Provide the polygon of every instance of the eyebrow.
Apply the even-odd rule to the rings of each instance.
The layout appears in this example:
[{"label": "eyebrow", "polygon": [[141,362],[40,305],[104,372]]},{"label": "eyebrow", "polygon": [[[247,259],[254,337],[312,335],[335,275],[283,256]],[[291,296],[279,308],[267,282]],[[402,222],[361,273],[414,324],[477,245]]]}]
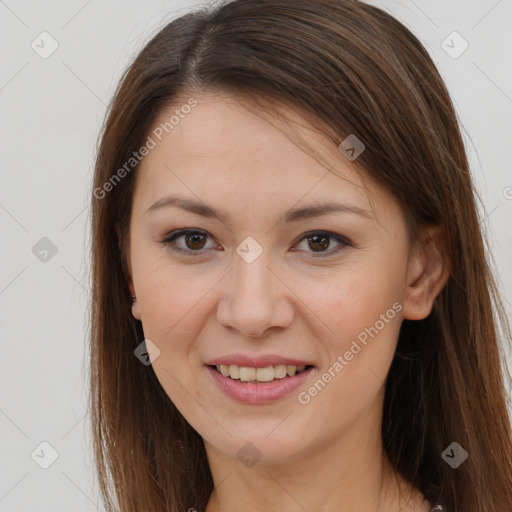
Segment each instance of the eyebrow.
[{"label": "eyebrow", "polygon": [[[333,202],[318,204],[313,204],[302,207],[289,210],[284,214],[283,219],[286,222],[292,222],[304,219],[322,216],[333,212],[355,214],[371,219],[372,215],[370,211],[353,205]],[[145,214],[151,213],[166,207],[175,207],[209,218],[216,218],[224,223],[230,220],[230,216],[226,211],[221,209],[217,209],[202,202],[187,198],[176,196],[167,196],[160,199],[152,205],[146,210]]]}]

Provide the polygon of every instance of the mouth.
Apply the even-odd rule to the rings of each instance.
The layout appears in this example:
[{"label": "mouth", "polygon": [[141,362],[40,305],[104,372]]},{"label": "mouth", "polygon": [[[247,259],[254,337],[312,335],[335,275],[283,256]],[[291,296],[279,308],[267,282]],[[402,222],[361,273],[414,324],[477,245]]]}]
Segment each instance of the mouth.
[{"label": "mouth", "polygon": [[313,365],[298,365],[300,366],[279,364],[263,367],[250,367],[234,365],[206,365],[208,366],[224,377],[242,383],[263,384],[271,382],[280,381],[293,377],[307,371],[313,367]]},{"label": "mouth", "polygon": [[214,385],[213,389],[219,390],[227,397],[241,403],[255,405],[262,405],[274,403],[292,396],[295,389],[313,379],[317,369],[310,359],[301,359],[281,354],[272,353],[262,354],[233,353],[224,355],[202,362]]}]

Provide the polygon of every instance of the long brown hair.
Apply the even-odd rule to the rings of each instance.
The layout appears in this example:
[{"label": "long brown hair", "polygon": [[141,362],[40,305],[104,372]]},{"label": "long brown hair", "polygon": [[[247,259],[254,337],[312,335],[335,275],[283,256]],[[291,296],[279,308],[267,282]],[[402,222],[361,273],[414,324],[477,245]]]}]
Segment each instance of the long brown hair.
[{"label": "long brown hair", "polygon": [[[493,277],[476,205],[476,197],[456,114],[443,81],[424,47],[408,29],[381,9],[353,0],[237,0],[182,16],[163,27],[140,52],[123,75],[108,112],[98,145],[92,199],[92,283],[90,355],[90,402],[94,452],[102,496],[108,511],[153,511],[204,510],[213,486],[202,438],[180,414],[159,383],[151,366],[142,365],[133,352],[144,339],[142,326],[131,314],[127,259],[131,204],[138,165],[129,158],[143,146],[156,116],[179,97],[214,88],[296,107],[338,144],[349,134],[357,134],[367,147],[356,162],[400,201],[413,236],[425,225],[441,225],[446,235],[446,260],[452,270],[448,283],[437,297],[431,314],[422,321],[403,320],[395,356],[387,378],[382,430],[383,447],[396,470],[423,492],[432,503],[441,502],[454,512],[512,512],[512,446],[511,421],[505,400],[510,373],[500,354],[499,340],[510,343],[510,330]],[[454,441],[470,455],[457,469],[451,469],[441,454]]]}]

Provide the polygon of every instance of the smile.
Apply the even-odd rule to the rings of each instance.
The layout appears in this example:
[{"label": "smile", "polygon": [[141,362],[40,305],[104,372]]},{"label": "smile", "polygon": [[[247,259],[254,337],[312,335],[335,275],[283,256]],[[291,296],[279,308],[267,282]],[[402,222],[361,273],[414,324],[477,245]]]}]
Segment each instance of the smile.
[{"label": "smile", "polygon": [[233,365],[206,365],[205,367],[215,383],[217,388],[226,396],[240,403],[255,405],[262,405],[276,402],[290,395],[292,391],[306,381],[315,371],[315,367],[311,365],[278,365],[262,367],[249,367]]},{"label": "smile", "polygon": [[260,368],[241,366],[235,365],[212,365],[220,374],[234,380],[239,380],[243,382],[270,382],[276,379],[283,379],[287,377],[292,377],[297,374],[299,374],[312,365],[300,365],[302,366],[286,365],[282,364]]}]

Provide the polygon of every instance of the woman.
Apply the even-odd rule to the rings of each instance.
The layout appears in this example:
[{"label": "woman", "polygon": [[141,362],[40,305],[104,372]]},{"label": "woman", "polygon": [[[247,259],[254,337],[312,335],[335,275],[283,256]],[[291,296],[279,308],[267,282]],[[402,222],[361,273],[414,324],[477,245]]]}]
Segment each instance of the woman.
[{"label": "woman", "polygon": [[512,446],[498,328],[507,342],[511,335],[486,257],[467,159],[452,103],[437,69],[419,41],[403,25],[378,8],[351,0],[235,0],[208,11],[191,13],[169,23],[141,51],[122,78],[107,116],[98,150],[92,204],[91,404],[95,453],[101,489],[107,510],[136,511],[327,510],[492,512],[512,511]]}]

